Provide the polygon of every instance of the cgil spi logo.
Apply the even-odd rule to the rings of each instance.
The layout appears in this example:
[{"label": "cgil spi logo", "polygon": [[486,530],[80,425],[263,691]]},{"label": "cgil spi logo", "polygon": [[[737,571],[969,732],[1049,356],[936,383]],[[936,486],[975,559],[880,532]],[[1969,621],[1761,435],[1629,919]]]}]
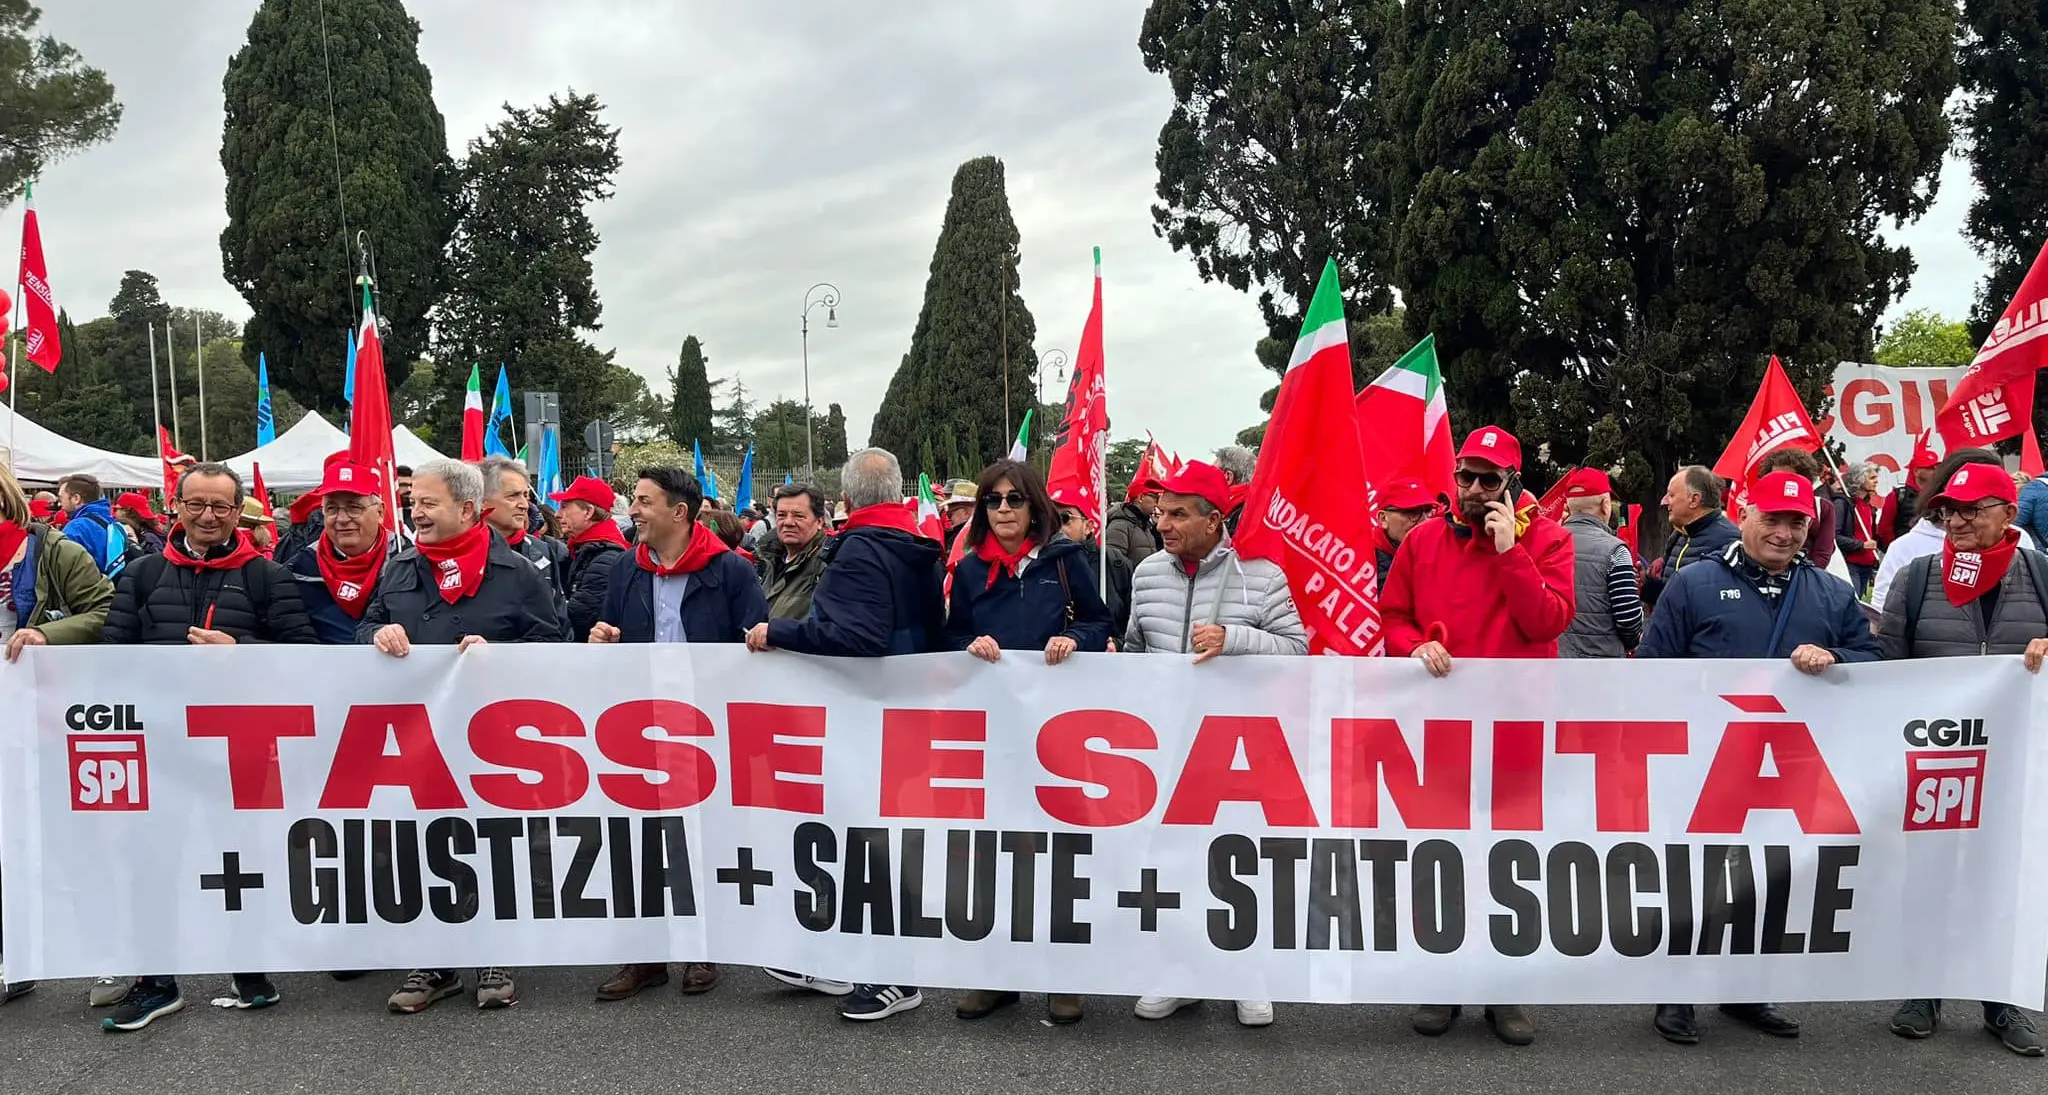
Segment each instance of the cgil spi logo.
[{"label": "cgil spi logo", "polygon": [[1979,825],[1988,749],[1983,719],[1914,719],[1903,726],[1903,736],[1907,745],[1905,831],[1976,829]]},{"label": "cgil spi logo", "polygon": [[148,777],[144,727],[133,705],[72,705],[65,713],[72,810],[98,812],[139,812],[148,810]]}]

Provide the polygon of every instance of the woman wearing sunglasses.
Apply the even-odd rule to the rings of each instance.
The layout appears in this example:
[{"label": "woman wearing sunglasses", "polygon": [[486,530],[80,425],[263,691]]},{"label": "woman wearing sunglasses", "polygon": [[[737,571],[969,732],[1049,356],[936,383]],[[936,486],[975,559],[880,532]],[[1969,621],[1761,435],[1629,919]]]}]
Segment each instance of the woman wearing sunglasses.
[{"label": "woman wearing sunglasses", "polygon": [[[1077,651],[1105,652],[1110,630],[1110,614],[1097,592],[1097,579],[1082,546],[1059,532],[1060,518],[1039,472],[1024,463],[1005,460],[986,468],[977,484],[977,506],[965,533],[967,546],[953,573],[946,631],[949,647],[993,663],[1007,651],[1028,651],[1057,666]],[[960,1019],[979,1019],[1020,1000],[1017,992],[978,990],[964,996],[956,1009]],[[1049,998],[1049,1019],[1057,1025],[1078,1022],[1082,1016],[1080,997],[1055,994]]]}]

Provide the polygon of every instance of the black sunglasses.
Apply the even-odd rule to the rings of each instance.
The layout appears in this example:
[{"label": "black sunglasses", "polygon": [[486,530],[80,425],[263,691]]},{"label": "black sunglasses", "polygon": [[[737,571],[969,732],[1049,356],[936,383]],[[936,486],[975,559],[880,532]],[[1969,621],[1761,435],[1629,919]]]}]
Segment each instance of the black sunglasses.
[{"label": "black sunglasses", "polygon": [[992,493],[981,495],[980,502],[983,508],[990,510],[1000,509],[1007,503],[1008,508],[1020,510],[1028,508],[1029,498],[1020,492],[1011,491],[1007,493]]},{"label": "black sunglasses", "polygon": [[1488,491],[1497,490],[1505,485],[1505,476],[1497,472],[1481,473],[1463,469],[1454,471],[1454,479],[1460,488],[1468,488],[1476,484]]}]

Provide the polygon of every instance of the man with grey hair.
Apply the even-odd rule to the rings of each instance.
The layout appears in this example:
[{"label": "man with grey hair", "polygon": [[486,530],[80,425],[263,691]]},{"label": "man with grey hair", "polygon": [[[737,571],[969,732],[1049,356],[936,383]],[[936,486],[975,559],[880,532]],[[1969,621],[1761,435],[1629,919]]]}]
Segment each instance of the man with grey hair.
[{"label": "man with grey hair", "polygon": [[476,463],[484,481],[484,521],[515,550],[532,562],[555,592],[557,617],[563,621],[565,641],[581,642],[584,637],[575,634],[568,621],[568,576],[570,553],[562,541],[533,531],[531,479],[525,466],[516,460],[502,456],[489,456]]},{"label": "man with grey hair", "polygon": [[1662,557],[1649,565],[1642,586],[1642,599],[1653,608],[1667,583],[1675,579],[1680,569],[1709,558],[1718,558],[1740,539],[1740,532],[1723,511],[1723,483],[1712,469],[1697,464],[1680,468],[1669,482],[1663,502],[1669,516],[1670,535]]},{"label": "man with grey hair", "polygon": [[1610,477],[1598,468],[1580,468],[1569,475],[1562,490],[1566,516],[1562,525],[1573,539],[1575,610],[1572,622],[1559,640],[1559,655],[1568,658],[1623,658],[1638,644],[1644,631],[1644,616],[1630,550],[1613,531],[1613,489]]},{"label": "man with grey hair", "polygon": [[[921,536],[915,516],[903,506],[903,475],[897,459],[884,449],[870,448],[852,454],[842,472],[841,487],[848,518],[825,548],[825,568],[804,619],[773,619],[749,629],[746,645],[755,652],[780,649],[815,655],[865,658],[943,650],[944,600],[941,544]],[[916,986],[867,984],[851,986],[794,972],[769,970],[770,976],[791,985],[846,997],[839,1011],[848,1020],[877,1020],[921,1006],[922,996]]]},{"label": "man with grey hair", "polygon": [[1256,453],[1241,444],[1220,447],[1215,453],[1215,466],[1223,472],[1229,486],[1227,528],[1235,536],[1250,483],[1256,471]]},{"label": "man with grey hair", "polygon": [[[412,511],[416,540],[385,564],[373,598],[358,624],[356,639],[394,657],[406,657],[414,644],[455,645],[460,651],[488,643],[557,642],[564,636],[553,590],[534,565],[494,534],[481,518],[485,493],[483,474],[474,466],[455,460],[438,460],[419,466],[413,476]],[[410,1015],[463,990],[459,972],[453,969],[415,969],[387,1002],[391,1011]],[[479,971],[476,997],[479,1008],[506,1008],[518,999],[510,968],[487,967]]]}]

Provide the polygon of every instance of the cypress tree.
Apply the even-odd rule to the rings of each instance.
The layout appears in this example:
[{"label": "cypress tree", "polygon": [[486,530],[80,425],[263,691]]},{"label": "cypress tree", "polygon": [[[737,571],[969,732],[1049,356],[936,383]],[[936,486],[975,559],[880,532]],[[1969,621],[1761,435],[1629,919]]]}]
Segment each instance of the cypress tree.
[{"label": "cypress tree", "polygon": [[[991,155],[966,162],[958,169],[931,265],[923,306],[907,352],[871,428],[870,443],[896,453],[913,476],[923,451],[919,446],[950,426],[962,460],[975,470],[1007,453],[1022,416],[1035,400],[1035,323],[1021,296],[1016,269],[1018,233],[1006,195],[1003,163]],[[1004,351],[1008,362],[1008,420],[1005,416]]]},{"label": "cypress tree", "polygon": [[670,440],[680,448],[687,449],[695,442],[712,440],[712,390],[707,371],[707,361],[698,337],[690,334],[682,343],[676,367],[669,372],[672,385],[667,433]]}]

